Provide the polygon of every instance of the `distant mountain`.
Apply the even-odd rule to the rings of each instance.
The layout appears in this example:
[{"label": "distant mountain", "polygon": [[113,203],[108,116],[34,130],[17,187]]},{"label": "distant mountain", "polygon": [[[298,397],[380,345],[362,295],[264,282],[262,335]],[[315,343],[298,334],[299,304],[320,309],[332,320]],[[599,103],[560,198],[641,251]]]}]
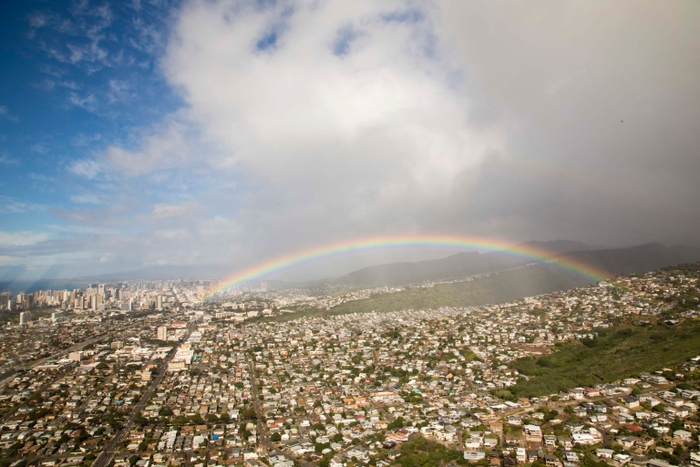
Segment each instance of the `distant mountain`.
[{"label": "distant mountain", "polygon": [[[385,312],[412,309],[435,309],[446,306],[455,307],[476,306],[509,302],[526,297],[555,292],[590,285],[592,279],[572,271],[563,269],[552,263],[541,262],[527,267],[496,271],[471,281],[438,284],[433,287],[414,287],[392,294],[377,294],[365,299],[346,302],[326,312],[315,312],[319,314],[339,315],[349,313],[362,313],[374,311]],[[610,249],[582,252],[564,253],[561,257],[586,261],[615,275],[644,272],[685,263],[700,262],[700,248],[684,246],[666,247],[657,243],[652,243],[629,248]]]},{"label": "distant mountain", "polygon": [[552,241],[530,241],[521,243],[516,246],[516,250],[519,247],[532,247],[544,250],[554,254],[560,254],[574,252],[580,252],[604,249],[604,247],[594,246],[588,245],[582,242],[567,240],[556,240]]},{"label": "distant mountain", "polygon": [[557,240],[545,242],[531,241],[514,246],[512,250],[508,250],[485,253],[471,252],[458,253],[444,258],[414,262],[402,262],[368,267],[350,273],[333,280],[334,283],[363,286],[370,285],[399,285],[464,276],[501,270],[518,266],[533,262],[533,259],[520,256],[513,252],[528,246],[551,252],[553,256],[559,254],[577,251],[589,251],[596,248],[577,241]]},{"label": "distant mountain", "polygon": [[614,275],[619,275],[656,270],[664,267],[673,266],[683,263],[700,262],[700,247],[677,245],[669,248],[659,243],[649,243],[627,248],[606,249],[591,251],[580,251],[568,253],[560,256],[578,260],[607,271]]},{"label": "distant mountain", "polygon": [[689,246],[676,246],[668,248],[658,243],[652,243],[626,248],[607,248],[591,246],[577,241],[556,240],[547,242],[528,242],[517,245],[510,250],[482,253],[473,252],[459,253],[440,259],[426,261],[394,263],[363,268],[335,279],[331,282],[361,286],[377,286],[414,284],[426,281],[446,279],[452,277],[462,277],[482,273],[494,272],[519,266],[537,261],[529,258],[524,258],[517,255],[517,250],[529,246],[551,252],[550,258],[575,259],[617,275],[648,271],[683,263],[700,261],[700,248]]}]

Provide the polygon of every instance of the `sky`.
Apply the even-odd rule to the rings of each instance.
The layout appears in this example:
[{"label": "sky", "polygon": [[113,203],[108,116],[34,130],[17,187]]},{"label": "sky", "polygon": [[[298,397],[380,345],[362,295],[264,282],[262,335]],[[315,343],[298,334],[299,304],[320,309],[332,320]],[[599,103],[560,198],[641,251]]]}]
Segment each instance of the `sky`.
[{"label": "sky", "polygon": [[[700,31],[699,1],[454,1],[233,0],[29,1],[0,3],[0,279],[39,277],[81,277],[153,266],[212,265],[233,271],[317,245],[374,235],[427,234],[469,235],[512,241],[568,239],[616,247],[655,241],[700,245]],[[305,275],[339,274],[364,265],[395,259],[440,256],[445,252],[392,250],[351,256],[317,265]]]}]

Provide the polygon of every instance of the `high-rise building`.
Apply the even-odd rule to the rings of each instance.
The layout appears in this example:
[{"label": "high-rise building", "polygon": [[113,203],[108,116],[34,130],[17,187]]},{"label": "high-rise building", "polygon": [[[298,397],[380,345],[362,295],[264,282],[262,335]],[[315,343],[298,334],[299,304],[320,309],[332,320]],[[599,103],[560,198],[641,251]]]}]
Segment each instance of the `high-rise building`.
[{"label": "high-rise building", "polygon": [[29,322],[31,318],[30,313],[31,312],[26,311],[20,313],[20,325],[28,325]]},{"label": "high-rise building", "polygon": [[163,308],[163,304],[162,295],[159,294],[157,298],[157,310],[161,311]]},{"label": "high-rise building", "polygon": [[263,292],[267,292],[268,286],[269,285],[265,282],[263,282],[262,284],[261,282],[260,291]]},{"label": "high-rise building", "polygon": [[0,293],[0,307],[4,307],[7,308],[9,303],[12,299],[13,297],[11,293],[9,292],[4,292]]},{"label": "high-rise building", "polygon": [[163,341],[167,341],[167,337],[168,327],[166,326],[161,326],[157,328],[157,339]]}]

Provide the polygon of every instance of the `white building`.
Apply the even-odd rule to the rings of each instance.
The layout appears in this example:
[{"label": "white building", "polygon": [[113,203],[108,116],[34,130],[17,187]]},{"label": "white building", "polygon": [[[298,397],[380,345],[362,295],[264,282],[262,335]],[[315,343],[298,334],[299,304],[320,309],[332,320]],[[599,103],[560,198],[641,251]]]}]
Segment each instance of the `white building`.
[{"label": "white building", "polygon": [[20,315],[20,325],[28,325],[28,324],[31,319],[31,317],[30,312],[26,311],[28,312],[21,312]]}]

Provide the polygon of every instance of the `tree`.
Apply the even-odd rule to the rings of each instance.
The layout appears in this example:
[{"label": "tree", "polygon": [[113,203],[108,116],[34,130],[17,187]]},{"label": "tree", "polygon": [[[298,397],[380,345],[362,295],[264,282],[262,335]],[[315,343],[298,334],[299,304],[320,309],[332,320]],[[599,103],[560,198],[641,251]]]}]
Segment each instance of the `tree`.
[{"label": "tree", "polygon": [[404,426],[404,419],[401,417],[399,417],[389,424],[388,425],[388,429],[392,429],[399,428]]},{"label": "tree", "polygon": [[141,411],[137,412],[134,419],[134,423],[141,426],[145,425],[147,421],[143,416],[141,412],[139,412]]},{"label": "tree", "polygon": [[276,432],[271,435],[270,440],[273,442],[280,442],[281,440],[281,436],[279,432]]}]

